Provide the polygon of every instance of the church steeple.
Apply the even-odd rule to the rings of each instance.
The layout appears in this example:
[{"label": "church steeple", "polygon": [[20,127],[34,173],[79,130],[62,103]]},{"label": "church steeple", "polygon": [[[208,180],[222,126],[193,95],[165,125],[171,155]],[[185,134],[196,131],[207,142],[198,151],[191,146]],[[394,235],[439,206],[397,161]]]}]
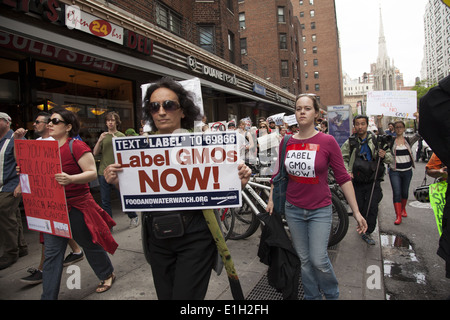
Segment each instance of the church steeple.
[{"label": "church steeple", "polygon": [[387,52],[386,40],[384,34],[384,29],[383,24],[381,6],[379,10],[380,20],[379,18],[380,23],[379,28],[378,52],[377,67],[382,68],[389,68],[390,66],[390,60],[388,55]]},{"label": "church steeple", "polygon": [[396,90],[395,73],[395,67],[391,61],[387,53],[387,48],[386,39],[384,33],[384,28],[383,23],[381,5],[379,14],[380,18],[378,46],[378,54],[376,66],[374,74],[374,90]]}]

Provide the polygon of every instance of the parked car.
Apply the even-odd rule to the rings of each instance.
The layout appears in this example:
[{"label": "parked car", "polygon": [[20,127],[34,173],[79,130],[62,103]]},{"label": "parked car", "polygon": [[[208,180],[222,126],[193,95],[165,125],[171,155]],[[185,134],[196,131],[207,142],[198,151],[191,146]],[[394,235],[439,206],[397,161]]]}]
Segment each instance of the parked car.
[{"label": "parked car", "polygon": [[412,128],[407,128],[405,132],[407,134],[414,134],[414,129]]}]

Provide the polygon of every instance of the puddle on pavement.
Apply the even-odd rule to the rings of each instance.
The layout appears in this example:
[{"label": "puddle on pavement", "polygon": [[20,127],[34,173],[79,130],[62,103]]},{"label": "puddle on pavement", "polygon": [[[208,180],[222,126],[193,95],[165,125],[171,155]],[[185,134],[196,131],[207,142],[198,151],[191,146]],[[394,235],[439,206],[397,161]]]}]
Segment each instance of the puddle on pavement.
[{"label": "puddle on pavement", "polygon": [[381,245],[384,252],[383,255],[384,276],[396,280],[410,282],[414,282],[418,284],[426,284],[425,272],[422,272],[420,265],[411,242],[405,236],[398,234],[391,234],[381,233],[380,236]]}]

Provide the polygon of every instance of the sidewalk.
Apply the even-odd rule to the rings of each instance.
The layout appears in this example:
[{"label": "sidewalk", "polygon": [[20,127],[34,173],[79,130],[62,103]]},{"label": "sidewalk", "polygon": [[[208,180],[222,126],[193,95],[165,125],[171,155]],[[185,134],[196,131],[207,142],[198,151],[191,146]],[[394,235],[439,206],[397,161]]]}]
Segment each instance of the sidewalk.
[{"label": "sidewalk", "polygon": [[[95,293],[95,289],[99,282],[85,259],[70,267],[64,268],[59,299],[64,300],[157,300],[150,267],[145,259],[141,242],[141,227],[129,229],[129,218],[121,212],[119,200],[113,200],[113,206],[114,218],[118,225],[114,228],[113,235],[119,245],[116,252],[111,258],[117,278],[112,289],[102,294]],[[350,224],[348,232],[343,241],[329,251],[331,260],[340,285],[340,300],[384,300],[385,296],[383,284],[383,268],[381,256],[380,237],[377,229],[373,235],[376,242],[376,246],[370,246],[361,240],[356,231],[356,224],[354,218],[350,217]],[[19,280],[29,274],[25,271],[30,267],[37,267],[40,261],[41,251],[38,232],[28,230],[24,221],[25,236],[28,246],[29,254],[19,259],[15,264],[8,268],[0,271],[0,300],[39,300],[42,292],[42,285],[26,285]],[[236,241],[228,240],[227,244],[231,253],[241,284],[245,298],[253,291],[263,281],[268,267],[260,262],[257,256],[260,230],[250,238]],[[226,273],[224,269],[220,276],[213,272],[206,298],[208,300],[233,300]],[[267,300],[274,299],[268,291],[276,294],[275,290],[266,287],[257,297],[261,300]],[[79,270],[81,275],[81,281],[78,289],[74,276]]]}]

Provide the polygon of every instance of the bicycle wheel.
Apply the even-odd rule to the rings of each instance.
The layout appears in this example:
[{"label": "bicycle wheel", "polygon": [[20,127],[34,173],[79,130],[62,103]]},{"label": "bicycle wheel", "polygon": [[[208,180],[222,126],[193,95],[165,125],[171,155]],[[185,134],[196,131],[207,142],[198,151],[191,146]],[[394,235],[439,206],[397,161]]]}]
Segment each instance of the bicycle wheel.
[{"label": "bicycle wheel", "polygon": [[253,212],[246,202],[244,202],[243,206],[239,208],[234,208],[230,209],[234,216],[234,221],[233,226],[228,235],[228,239],[234,240],[238,240],[246,238],[250,236],[255,233],[258,228],[260,224],[259,220]]},{"label": "bicycle wheel", "polygon": [[221,208],[219,209],[214,209],[217,217],[218,214],[220,227],[223,233],[225,240],[229,239],[230,233],[232,231],[234,224],[235,218],[231,208]]},{"label": "bicycle wheel", "polygon": [[328,247],[334,246],[340,242],[345,236],[348,230],[349,224],[349,220],[347,210],[341,202],[338,196],[332,192],[332,224],[329,238]]}]

